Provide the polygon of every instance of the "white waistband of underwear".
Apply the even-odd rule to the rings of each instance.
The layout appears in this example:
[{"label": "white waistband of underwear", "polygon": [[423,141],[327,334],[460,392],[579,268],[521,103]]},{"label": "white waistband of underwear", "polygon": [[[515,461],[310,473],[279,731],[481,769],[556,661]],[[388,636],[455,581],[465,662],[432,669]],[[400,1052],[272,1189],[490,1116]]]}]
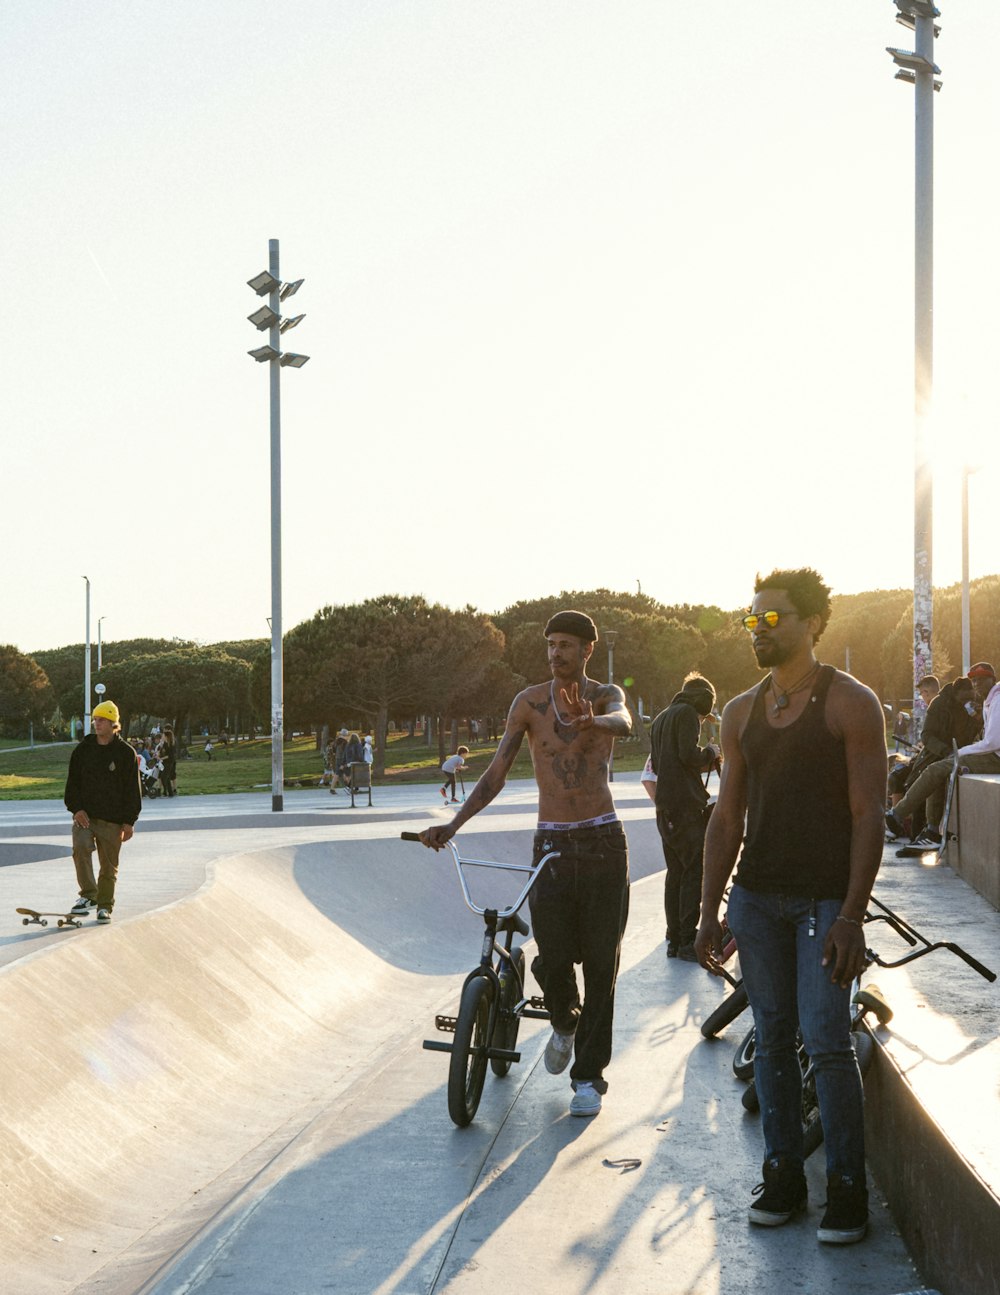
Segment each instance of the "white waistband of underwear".
[{"label": "white waistband of underwear", "polygon": [[565,822],[539,821],[537,825],[537,831],[566,831],[599,826],[619,822],[617,811],[612,811],[593,818],[574,822]]}]

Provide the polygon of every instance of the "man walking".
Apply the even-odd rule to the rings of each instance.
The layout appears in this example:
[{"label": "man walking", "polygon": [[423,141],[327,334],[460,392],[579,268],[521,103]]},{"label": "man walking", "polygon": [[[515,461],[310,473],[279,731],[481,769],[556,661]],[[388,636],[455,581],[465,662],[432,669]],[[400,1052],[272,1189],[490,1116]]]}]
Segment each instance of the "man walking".
[{"label": "man walking", "polygon": [[[977,699],[982,702],[983,734],[980,739],[958,747],[958,762],[960,771],[974,773],[1000,773],[1000,691],[994,669],[990,663],[980,662],[970,668],[968,673]],[[954,762],[950,757],[935,761],[924,769],[908,788],[905,794],[885,816],[885,825],[894,836],[903,836],[905,819],[929,799],[930,824],[944,835],[948,824],[938,823],[943,814],[945,790]]]},{"label": "man walking", "polygon": [[[627,841],[612,800],[608,774],[614,738],[629,735],[631,722],[621,688],[589,680],[585,670],[599,634],[590,616],[572,609],[553,616],[545,630],[552,681],[528,687],[514,698],[497,754],[451,822],[421,832],[424,845],[437,850],[500,792],[523,740],[527,735],[539,792],[539,820],[534,839],[534,863],[553,849],[559,852],[537,880],[528,898],[538,953],[532,965],[554,1028],[544,1056],[547,1070],[561,1074],[572,1057],[570,1114],[585,1117],[597,1115],[608,1086],[603,1074],[612,1054],[614,994],[629,897]],[[581,962],[585,989],[581,1000],[575,968]]]},{"label": "man walking", "polygon": [[852,677],[818,661],[813,650],[830,616],[829,590],[815,570],[799,569],[758,577],[751,613],[743,618],[759,665],[770,670],[764,681],[727,704],[722,719],[723,765],[719,798],[707,830],[701,925],[695,943],[701,965],[718,972],[722,950],[718,910],[742,842],[739,868],[729,897],[728,920],[736,941],[755,1026],[755,1072],[765,1144],[763,1179],[749,1212],[750,1222],[771,1227],[785,1223],[807,1206],[801,1115],[801,1073],[796,1054],[797,1027],[813,1066],[827,1154],[828,1198],[817,1236],[821,1242],[845,1244],[862,1240],[868,1227],[862,1084],[850,1036],[850,986],[865,964],[864,915],[881,859],[886,757],[882,711],[875,694]]},{"label": "man walking", "polygon": [[719,750],[713,745],[699,746],[701,721],[713,711],[716,698],[714,686],[696,671],[687,676],[668,707],[657,715],[651,727],[651,767],[656,776],[656,820],[666,864],[665,899],[667,957],[697,963],[694,941],[699,917],[702,882],[702,860],[706,822],[706,806],[709,798],[702,775],[718,764]]},{"label": "man walking", "polygon": [[[132,838],[134,826],[141,810],[141,789],[138,758],[134,750],[120,735],[119,711],[114,702],[105,699],[94,710],[92,716],[94,731],[80,742],[71,756],[63,801],[73,817],[72,845],[80,896],[71,910],[74,914],[86,914],[96,909],[97,922],[108,923],[112,916],[121,845]],[[99,876],[95,883],[92,857],[96,847],[99,860]]]}]

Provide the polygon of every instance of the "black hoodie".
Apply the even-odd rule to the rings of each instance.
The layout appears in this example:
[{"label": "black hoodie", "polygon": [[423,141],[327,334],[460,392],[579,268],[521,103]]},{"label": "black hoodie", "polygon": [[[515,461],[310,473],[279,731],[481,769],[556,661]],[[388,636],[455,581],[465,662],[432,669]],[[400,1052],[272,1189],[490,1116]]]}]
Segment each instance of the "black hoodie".
[{"label": "black hoodie", "polygon": [[655,804],[670,819],[700,816],[709,797],[701,775],[712,767],[715,757],[713,751],[699,746],[701,718],[710,711],[715,698],[714,690],[702,680],[691,680],[673,699],[670,705],[654,719],[651,730],[651,765],[657,776]]},{"label": "black hoodie", "polygon": [[113,823],[133,825],[140,814],[142,801],[138,759],[135,750],[117,734],[110,743],[101,746],[95,733],[90,733],[78,744],[71,756],[63,802],[72,815],[83,809],[89,817]]}]

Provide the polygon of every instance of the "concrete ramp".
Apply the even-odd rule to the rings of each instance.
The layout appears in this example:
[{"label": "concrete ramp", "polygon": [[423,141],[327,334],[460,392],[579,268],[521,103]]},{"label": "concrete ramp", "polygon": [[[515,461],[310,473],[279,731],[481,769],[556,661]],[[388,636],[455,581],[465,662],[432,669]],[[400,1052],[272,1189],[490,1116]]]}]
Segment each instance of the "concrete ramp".
[{"label": "concrete ramp", "polygon": [[[166,1225],[149,1248],[155,1261],[219,1205],[219,1175],[243,1184],[270,1156],[362,1067],[370,1072],[398,1037],[430,1014],[443,987],[416,969],[423,947],[429,964],[453,962],[396,915],[405,956],[392,961],[333,924],[294,882],[295,851],[271,851],[220,860],[212,880],[193,898],[119,926],[58,934],[61,943],[0,971],[0,1100],[5,1131],[0,1147],[3,1288],[7,1295],[35,1295],[73,1289],[84,1277]],[[381,908],[392,914],[392,893],[376,866],[363,884],[334,886],[349,911],[374,922]],[[335,851],[326,844],[304,849],[298,863],[309,875],[326,866],[336,879]],[[441,905],[454,898],[452,886],[442,890]]]}]

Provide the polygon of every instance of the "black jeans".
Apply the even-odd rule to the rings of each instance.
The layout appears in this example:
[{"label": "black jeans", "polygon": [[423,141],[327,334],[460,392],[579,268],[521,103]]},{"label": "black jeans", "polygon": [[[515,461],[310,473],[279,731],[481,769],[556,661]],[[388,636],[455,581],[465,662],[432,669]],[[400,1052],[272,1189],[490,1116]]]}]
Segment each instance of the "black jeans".
[{"label": "black jeans", "polygon": [[[541,988],[554,1030],[575,1034],[575,1058],[570,1074],[572,1081],[590,1081],[601,1094],[608,1090],[602,1074],[611,1059],[615,986],[629,904],[628,848],[622,824],[616,823],[564,831],[539,831],[535,833],[533,859],[536,863],[548,850],[559,849],[561,857],[550,860],[528,896],[533,930],[539,951],[531,970]],[[575,970],[575,964],[582,963],[584,990],[582,1003]]]},{"label": "black jeans", "polygon": [[699,922],[703,867],[704,838],[706,826],[704,815],[700,812],[680,818],[668,819],[664,811],[657,809],[656,822],[660,834],[666,867],[665,894],[666,935],[669,942],[677,946],[693,944]]}]

